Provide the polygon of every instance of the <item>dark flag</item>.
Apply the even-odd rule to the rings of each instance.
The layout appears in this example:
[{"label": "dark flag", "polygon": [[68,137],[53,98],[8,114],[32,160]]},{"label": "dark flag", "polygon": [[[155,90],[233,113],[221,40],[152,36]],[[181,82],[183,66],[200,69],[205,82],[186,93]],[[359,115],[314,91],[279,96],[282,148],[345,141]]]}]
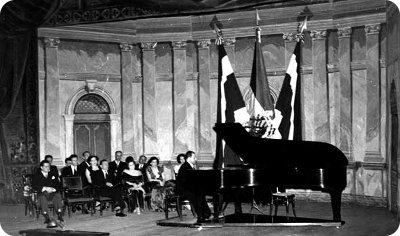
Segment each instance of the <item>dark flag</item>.
[{"label": "dark flag", "polygon": [[300,75],[299,71],[300,53],[300,42],[298,42],[292,55],[287,69],[286,73],[276,105],[275,109],[279,111],[282,118],[278,129],[283,139],[290,140],[301,140],[301,118],[300,95]]},{"label": "dark flag", "polygon": [[301,112],[300,95],[300,46],[303,41],[303,32],[307,27],[307,16],[300,26],[299,34],[298,32],[297,37],[297,43],[295,47],[294,51],[290,59],[289,63],[279,96],[276,103],[275,110],[276,116],[280,117],[281,121],[278,129],[282,139],[291,140],[302,140],[302,136]]},{"label": "dark flag", "polygon": [[[222,37],[217,40],[219,56],[218,75],[218,93],[217,116],[217,123],[235,123],[233,122],[243,123],[247,122],[249,118],[246,107],[230,62],[222,42],[222,38]],[[236,165],[243,164],[238,155],[234,153],[217,133],[216,154],[216,158],[214,162],[214,168],[222,168],[229,165]]]},{"label": "dark flag", "polygon": [[[267,116],[268,110],[269,112],[268,116],[273,114],[274,108],[273,100],[270,93],[269,85],[265,67],[263,55],[261,47],[261,40],[260,27],[256,27],[256,37],[254,53],[250,84],[249,94],[246,95],[246,100],[248,103],[249,112],[250,116],[256,116],[258,115],[263,116]],[[258,13],[257,16],[258,19]]]}]

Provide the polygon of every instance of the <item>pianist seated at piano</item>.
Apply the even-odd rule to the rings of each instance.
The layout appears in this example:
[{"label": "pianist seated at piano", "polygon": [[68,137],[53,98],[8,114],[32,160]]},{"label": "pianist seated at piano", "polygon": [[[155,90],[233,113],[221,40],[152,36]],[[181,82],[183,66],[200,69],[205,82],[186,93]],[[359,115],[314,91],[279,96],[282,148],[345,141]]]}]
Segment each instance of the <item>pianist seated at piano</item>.
[{"label": "pianist seated at piano", "polygon": [[210,220],[211,215],[211,211],[207,204],[205,197],[201,189],[196,186],[190,178],[188,174],[190,171],[195,169],[196,159],[194,151],[188,151],[185,156],[185,162],[180,166],[176,181],[177,183],[177,193],[182,195],[186,197],[192,205],[197,216],[197,222],[200,223],[207,221],[205,220]]}]

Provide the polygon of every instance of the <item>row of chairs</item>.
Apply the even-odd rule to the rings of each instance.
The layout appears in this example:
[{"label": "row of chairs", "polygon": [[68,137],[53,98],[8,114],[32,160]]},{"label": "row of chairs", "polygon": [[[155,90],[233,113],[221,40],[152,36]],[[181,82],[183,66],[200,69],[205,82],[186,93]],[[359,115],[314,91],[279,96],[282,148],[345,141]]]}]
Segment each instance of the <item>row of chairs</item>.
[{"label": "row of chairs", "polygon": [[[96,213],[96,208],[95,203],[98,202],[100,203],[100,215],[103,215],[103,209],[105,208],[105,204],[110,203],[112,211],[113,209],[113,202],[111,198],[96,195],[96,187],[87,186],[83,186],[82,180],[80,176],[75,176],[71,177],[62,177],[62,189],[61,193],[64,204],[65,209],[68,213],[68,216],[71,217],[72,209],[78,207],[76,206],[81,206],[83,212],[86,208],[90,209],[91,216]],[[31,186],[32,180],[32,175],[23,175],[24,193],[25,211],[25,215],[31,215],[35,214],[37,219],[39,218],[40,212],[37,196],[37,192],[34,191]],[[49,202],[49,207],[53,208],[52,204],[53,203]]]}]

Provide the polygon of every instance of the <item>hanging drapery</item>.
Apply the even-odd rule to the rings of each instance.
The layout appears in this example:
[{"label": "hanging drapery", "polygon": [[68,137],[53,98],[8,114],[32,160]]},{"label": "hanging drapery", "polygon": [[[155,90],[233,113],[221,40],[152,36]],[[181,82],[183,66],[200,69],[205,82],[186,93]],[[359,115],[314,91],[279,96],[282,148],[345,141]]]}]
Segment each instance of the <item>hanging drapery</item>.
[{"label": "hanging drapery", "polygon": [[[37,63],[37,28],[54,15],[61,7],[65,0],[14,0],[5,4],[1,10],[0,17],[0,141],[1,149],[0,164],[2,167],[0,178],[4,179],[5,175],[4,162],[4,158],[8,155],[6,141],[4,122],[10,114],[13,109],[20,92],[24,79],[31,78],[27,73],[27,67],[32,63]],[[37,66],[35,71],[29,70],[29,73],[37,73]]]}]

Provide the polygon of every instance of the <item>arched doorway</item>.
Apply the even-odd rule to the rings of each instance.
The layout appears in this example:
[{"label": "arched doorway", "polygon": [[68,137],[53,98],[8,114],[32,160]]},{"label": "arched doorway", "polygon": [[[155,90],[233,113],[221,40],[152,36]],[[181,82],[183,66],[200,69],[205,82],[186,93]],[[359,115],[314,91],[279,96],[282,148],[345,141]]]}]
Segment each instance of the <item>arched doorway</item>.
[{"label": "arched doorway", "polygon": [[74,153],[81,154],[82,152],[87,150],[96,155],[101,159],[106,159],[110,160],[111,154],[111,143],[110,120],[110,108],[106,100],[98,94],[92,93],[84,95],[76,102],[73,113],[74,113],[73,133],[74,141]]}]

